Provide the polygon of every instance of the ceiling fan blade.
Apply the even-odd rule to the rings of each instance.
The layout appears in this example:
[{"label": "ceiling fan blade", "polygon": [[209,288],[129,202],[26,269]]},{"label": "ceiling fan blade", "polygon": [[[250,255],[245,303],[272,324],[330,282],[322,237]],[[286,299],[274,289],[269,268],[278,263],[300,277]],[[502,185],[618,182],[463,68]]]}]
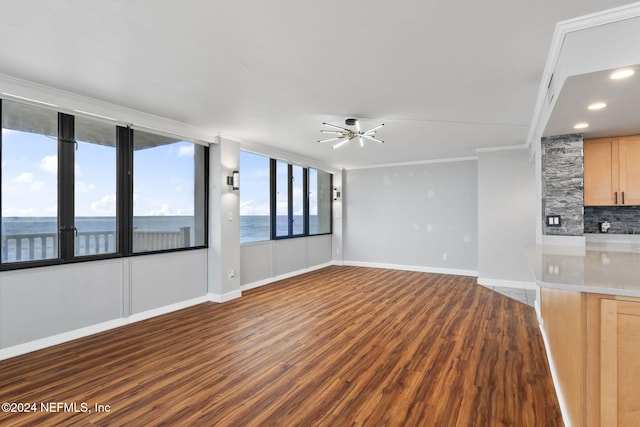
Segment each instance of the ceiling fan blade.
[{"label": "ceiling fan blade", "polygon": [[363,137],[373,141],[380,143],[384,143],[384,141],[378,139],[366,134],[362,134],[362,138]]},{"label": "ceiling fan blade", "polygon": [[367,134],[366,133],[374,132],[379,129],[383,127],[384,125],[385,124],[380,124],[380,125],[373,128],[363,133]]},{"label": "ceiling fan blade", "polygon": [[337,141],[343,139],[342,137],[334,137],[336,138],[331,138],[322,140],[318,140],[318,143],[322,143],[326,142]]},{"label": "ceiling fan blade", "polygon": [[359,121],[356,121],[356,126],[358,133],[361,133],[361,130]]},{"label": "ceiling fan blade", "polygon": [[363,137],[361,136],[359,136],[360,147],[363,147],[364,145]]},{"label": "ceiling fan blade", "polygon": [[335,128],[336,129],[344,130],[345,131],[350,132],[350,130],[343,127],[342,127],[335,125],[329,123],[323,122],[323,126],[324,125]]},{"label": "ceiling fan blade", "polygon": [[338,134],[342,135],[343,133],[344,135],[344,131],[324,130],[320,130],[321,133]]}]

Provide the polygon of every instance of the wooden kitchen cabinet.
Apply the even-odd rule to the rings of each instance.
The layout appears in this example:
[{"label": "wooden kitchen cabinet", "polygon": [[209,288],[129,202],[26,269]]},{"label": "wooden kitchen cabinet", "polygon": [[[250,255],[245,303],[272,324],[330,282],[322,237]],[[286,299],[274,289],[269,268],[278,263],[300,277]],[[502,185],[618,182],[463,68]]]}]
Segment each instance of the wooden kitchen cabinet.
[{"label": "wooden kitchen cabinet", "polygon": [[633,135],[635,136],[618,137],[619,163],[619,172],[620,190],[624,195],[624,200],[623,204],[630,205],[640,205],[640,135]]},{"label": "wooden kitchen cabinet", "polygon": [[584,140],[584,206],[640,205],[640,135]]},{"label": "wooden kitchen cabinet", "polygon": [[540,306],[543,330],[547,340],[548,352],[556,373],[556,384],[566,408],[566,420],[570,425],[592,427],[615,426],[640,426],[640,327],[640,298],[627,297],[542,288]]},{"label": "wooden kitchen cabinet", "polygon": [[640,400],[638,396],[640,389],[640,361],[639,357],[640,351],[640,302],[601,299],[601,356],[600,363],[601,367],[600,376],[601,388],[600,392],[601,420],[601,426],[640,426]]}]

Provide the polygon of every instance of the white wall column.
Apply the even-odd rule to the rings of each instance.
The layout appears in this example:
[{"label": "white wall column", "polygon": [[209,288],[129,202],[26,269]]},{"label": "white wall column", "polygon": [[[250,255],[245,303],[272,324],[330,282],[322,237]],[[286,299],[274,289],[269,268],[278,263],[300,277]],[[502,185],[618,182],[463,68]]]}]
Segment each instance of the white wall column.
[{"label": "white wall column", "polygon": [[[332,231],[332,259],[335,263],[342,264],[343,260],[343,220],[344,216],[343,203],[345,176],[346,172],[343,168],[342,172],[338,172],[333,175],[332,190]],[[335,189],[340,193],[340,197],[335,198],[335,193],[333,189]]]},{"label": "white wall column", "polygon": [[209,249],[208,276],[208,291],[210,299],[217,302],[224,302],[241,296],[240,283],[240,242],[239,219],[239,190],[234,190],[227,183],[227,177],[232,175],[233,170],[239,170],[239,159],[240,143],[218,137],[217,144],[212,145],[210,151],[210,158]]}]

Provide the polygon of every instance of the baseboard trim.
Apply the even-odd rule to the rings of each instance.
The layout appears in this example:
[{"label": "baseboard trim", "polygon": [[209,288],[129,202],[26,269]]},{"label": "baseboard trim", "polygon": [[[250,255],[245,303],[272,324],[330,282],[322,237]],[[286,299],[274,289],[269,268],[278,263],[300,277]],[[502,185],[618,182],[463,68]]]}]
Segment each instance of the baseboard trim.
[{"label": "baseboard trim", "polygon": [[219,303],[223,303],[238,298],[242,296],[242,290],[237,290],[223,294],[208,293],[207,296],[208,301]]},{"label": "baseboard trim", "polygon": [[478,271],[474,270],[456,269],[442,268],[436,267],[392,264],[367,262],[344,260],[342,265],[389,269],[411,271],[453,275],[478,277]]},{"label": "baseboard trim", "polygon": [[3,360],[18,356],[88,336],[127,325],[182,309],[209,301],[206,296],[203,296],[173,304],[139,313],[134,314],[128,317],[115,319],[73,330],[28,342],[16,345],[0,350],[0,360]]},{"label": "baseboard trim", "polygon": [[554,387],[559,404],[564,424],[568,427],[571,427],[571,423],[568,417],[568,412],[566,404],[562,392],[560,388],[555,365],[549,349],[549,344],[547,336],[544,328],[542,324],[540,324],[539,327],[544,343],[545,349]]},{"label": "baseboard trim", "polygon": [[488,287],[501,287],[521,289],[536,290],[537,286],[535,282],[521,281],[517,281],[498,279],[494,279],[478,277],[477,282],[480,285]]},{"label": "baseboard trim", "polygon": [[267,285],[275,282],[293,277],[313,271],[334,265],[337,265],[332,261],[326,263],[320,264],[302,269],[279,275],[272,277],[267,278],[240,286],[241,291],[245,291]]}]

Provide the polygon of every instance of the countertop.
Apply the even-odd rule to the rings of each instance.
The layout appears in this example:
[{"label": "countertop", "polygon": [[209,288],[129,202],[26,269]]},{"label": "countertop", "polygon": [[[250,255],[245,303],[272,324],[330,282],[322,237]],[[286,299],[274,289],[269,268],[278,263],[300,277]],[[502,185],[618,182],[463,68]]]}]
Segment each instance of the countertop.
[{"label": "countertop", "polygon": [[640,297],[640,241],[613,242],[605,241],[588,241],[585,246],[538,245],[528,248],[528,258],[538,285],[546,288],[635,297]]}]

